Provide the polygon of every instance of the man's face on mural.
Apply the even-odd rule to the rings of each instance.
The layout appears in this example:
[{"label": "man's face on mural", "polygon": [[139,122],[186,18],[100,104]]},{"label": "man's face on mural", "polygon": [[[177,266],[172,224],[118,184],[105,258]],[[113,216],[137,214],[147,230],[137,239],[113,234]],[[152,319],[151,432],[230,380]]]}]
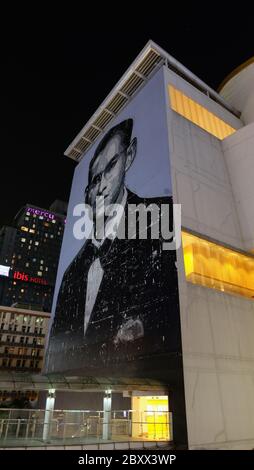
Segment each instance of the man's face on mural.
[{"label": "man's face on mural", "polygon": [[[123,197],[125,173],[129,167],[133,158],[131,156],[132,152],[130,147],[124,147],[121,133],[114,135],[106,144],[93,163],[90,174],[91,175],[87,191],[86,201],[92,208],[95,216],[96,202],[96,197],[102,196],[104,199],[104,206],[105,208],[111,204],[120,203]],[[99,215],[101,204],[97,202],[97,215]]]}]

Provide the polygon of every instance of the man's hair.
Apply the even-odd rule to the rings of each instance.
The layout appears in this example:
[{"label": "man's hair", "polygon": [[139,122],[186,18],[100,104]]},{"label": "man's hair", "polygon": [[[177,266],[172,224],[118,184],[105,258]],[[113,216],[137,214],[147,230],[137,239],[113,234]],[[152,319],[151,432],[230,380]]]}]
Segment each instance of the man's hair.
[{"label": "man's hair", "polygon": [[122,139],[122,142],[124,147],[128,147],[131,141],[131,137],[133,126],[133,119],[130,118],[121,122],[120,123],[113,127],[108,131],[100,142],[98,146],[95,151],[95,153],[93,157],[90,162],[89,169],[89,182],[91,178],[91,170],[95,161],[96,160],[98,156],[105,147],[110,140],[116,135],[120,135]]}]

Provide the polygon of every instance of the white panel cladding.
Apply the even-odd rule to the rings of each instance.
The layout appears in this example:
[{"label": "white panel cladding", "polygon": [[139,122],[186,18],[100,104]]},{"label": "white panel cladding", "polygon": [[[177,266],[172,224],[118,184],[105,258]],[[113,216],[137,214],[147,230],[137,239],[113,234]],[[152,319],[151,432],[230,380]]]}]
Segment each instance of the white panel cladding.
[{"label": "white panel cladding", "polygon": [[245,248],[237,213],[235,200],[233,194],[230,180],[220,141],[197,126],[176,113],[171,111],[170,115],[171,125],[171,172],[175,190],[174,201],[182,204],[182,226],[201,233],[222,242],[241,249]]},{"label": "white panel cladding", "polygon": [[188,436],[190,448],[236,448],[246,439],[245,448],[253,448],[254,440],[254,350],[254,305],[252,301],[187,283],[183,272],[182,253],[178,253],[179,284],[184,370],[185,391],[187,410]]},{"label": "white panel cladding", "polygon": [[[185,277],[182,249],[177,254],[184,374],[189,447],[208,449],[250,449],[254,447],[254,302],[249,300],[188,283]],[[240,249],[246,248],[240,223],[233,183],[221,142],[182,117],[171,111],[169,104],[167,86],[173,75],[165,71],[165,92],[168,111],[169,144],[174,203],[182,203],[182,224],[186,227],[207,236]],[[193,99],[197,98],[197,89],[191,94],[189,85],[179,77],[172,84],[180,89]],[[210,98],[203,96],[201,104],[212,112]],[[233,125],[222,107],[216,115]]]},{"label": "white panel cladding", "polygon": [[235,198],[238,217],[240,223],[244,241],[244,246],[246,250],[254,250],[254,123],[252,123],[239,130],[233,135],[225,139],[222,143],[222,147],[227,165],[232,187],[232,190]]}]

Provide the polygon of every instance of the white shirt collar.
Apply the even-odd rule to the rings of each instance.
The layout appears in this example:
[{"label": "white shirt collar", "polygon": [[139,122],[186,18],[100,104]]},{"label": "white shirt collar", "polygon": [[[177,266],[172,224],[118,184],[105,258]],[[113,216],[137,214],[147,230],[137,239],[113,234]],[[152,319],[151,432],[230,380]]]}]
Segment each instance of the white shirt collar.
[{"label": "white shirt collar", "polygon": [[124,191],[122,199],[118,204],[122,206],[123,211],[116,211],[116,215],[115,215],[106,221],[104,229],[104,238],[99,241],[95,239],[94,235],[94,231],[93,229],[92,236],[92,242],[97,248],[101,247],[107,237],[108,238],[115,239],[117,234],[117,230],[124,214],[124,209],[126,205],[127,201],[127,197],[128,195],[126,187],[124,187]]}]

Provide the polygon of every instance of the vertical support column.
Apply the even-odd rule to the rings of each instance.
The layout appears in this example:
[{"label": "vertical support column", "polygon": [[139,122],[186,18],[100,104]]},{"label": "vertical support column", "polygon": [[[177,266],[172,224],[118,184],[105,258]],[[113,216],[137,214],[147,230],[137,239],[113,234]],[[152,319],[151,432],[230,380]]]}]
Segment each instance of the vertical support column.
[{"label": "vertical support column", "polygon": [[[171,431],[173,431],[173,437],[171,434],[170,439],[174,438],[173,439],[175,448],[178,449],[187,449],[188,447],[187,422],[186,418],[185,397],[183,387],[174,388],[173,392],[169,390],[169,410],[172,414],[171,416],[173,421],[171,422],[173,423]],[[176,383],[181,383],[179,378]],[[182,382],[183,380],[182,376],[181,378]]]},{"label": "vertical support column", "polygon": [[43,440],[47,440],[49,435],[51,422],[53,414],[55,401],[55,389],[49,389],[48,394],[46,400],[45,411],[43,429]]},{"label": "vertical support column", "polygon": [[103,426],[102,439],[105,440],[109,440],[111,437],[111,417],[112,397],[111,390],[106,390],[105,393],[103,400]]}]

